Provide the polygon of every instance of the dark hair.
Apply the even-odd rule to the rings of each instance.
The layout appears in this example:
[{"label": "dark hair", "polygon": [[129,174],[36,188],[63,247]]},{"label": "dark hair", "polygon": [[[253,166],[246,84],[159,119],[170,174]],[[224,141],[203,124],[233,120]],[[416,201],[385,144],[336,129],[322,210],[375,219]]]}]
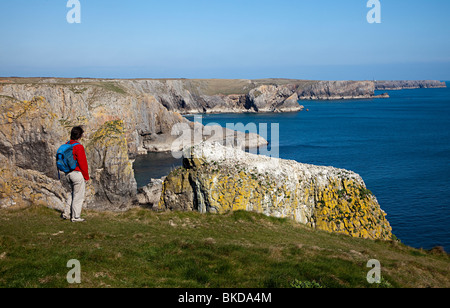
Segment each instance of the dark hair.
[{"label": "dark hair", "polygon": [[71,132],[71,140],[79,140],[83,135],[84,131],[82,127],[80,126],[76,126],[78,127],[74,127]]}]

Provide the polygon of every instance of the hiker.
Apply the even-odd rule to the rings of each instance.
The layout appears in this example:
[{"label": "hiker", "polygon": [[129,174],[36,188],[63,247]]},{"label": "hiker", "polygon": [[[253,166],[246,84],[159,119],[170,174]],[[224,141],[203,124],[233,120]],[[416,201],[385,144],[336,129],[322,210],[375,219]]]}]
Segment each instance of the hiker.
[{"label": "hiker", "polygon": [[85,191],[86,183],[90,178],[89,176],[88,165],[84,147],[80,143],[81,138],[83,137],[84,131],[82,127],[78,126],[73,128],[71,132],[71,140],[66,144],[72,146],[73,152],[73,158],[76,162],[76,168],[72,171],[66,173],[66,178],[70,185],[72,190],[71,199],[70,197],[71,203],[66,205],[62,218],[66,220],[71,219],[72,222],[83,222],[86,220],[81,218],[82,207],[85,199]]}]

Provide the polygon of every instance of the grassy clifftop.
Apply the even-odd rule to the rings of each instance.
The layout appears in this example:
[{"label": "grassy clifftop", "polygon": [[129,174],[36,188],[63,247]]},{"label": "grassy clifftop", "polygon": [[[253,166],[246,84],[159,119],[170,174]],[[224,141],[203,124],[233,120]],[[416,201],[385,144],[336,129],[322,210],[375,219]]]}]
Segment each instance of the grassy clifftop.
[{"label": "grassy clifftop", "polygon": [[253,89],[263,85],[291,85],[306,86],[317,83],[319,81],[303,80],[270,78],[253,80],[243,79],[102,79],[80,78],[18,78],[14,77],[10,78],[0,77],[0,84],[29,84],[78,86],[92,86],[101,88],[122,94],[126,94],[126,91],[121,87],[120,82],[123,81],[144,80],[165,82],[170,81],[182,81],[186,89],[199,95],[215,95],[248,94]]},{"label": "grassy clifftop", "polygon": [[251,90],[263,85],[296,85],[304,87],[318,82],[316,81],[287,79],[267,78],[267,79],[248,80],[244,79],[202,79],[186,80],[186,83],[191,91],[200,91],[206,95],[216,95],[220,94],[224,95],[239,94],[248,94]]},{"label": "grassy clifftop", "polygon": [[[315,281],[323,287],[450,287],[450,260],[448,255],[413,249],[399,243],[358,239],[310,229],[287,220],[272,218],[252,213],[241,212],[225,215],[203,215],[196,213],[154,213],[140,208],[123,213],[100,213],[92,211],[86,212],[87,224],[74,224],[60,220],[58,212],[42,207],[31,208],[0,211],[0,287],[222,287],[290,287],[294,281],[307,283]],[[366,266],[370,258],[381,261],[383,284],[371,285],[367,283],[366,277],[369,270]],[[81,262],[81,285],[69,285],[65,279],[69,269],[66,265],[72,258]]]}]

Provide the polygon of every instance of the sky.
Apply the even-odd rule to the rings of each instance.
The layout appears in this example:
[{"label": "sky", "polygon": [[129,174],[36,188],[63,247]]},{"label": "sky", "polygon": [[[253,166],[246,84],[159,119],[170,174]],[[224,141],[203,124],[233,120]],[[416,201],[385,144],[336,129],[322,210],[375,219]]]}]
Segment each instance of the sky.
[{"label": "sky", "polygon": [[1,0],[0,5],[0,76],[39,77],[145,78],[286,78],[322,80],[425,79],[450,80],[450,0],[381,0],[381,24],[367,22],[368,9],[366,0],[166,0],[162,1],[146,0],[81,0],[81,23],[67,23],[67,0]]}]

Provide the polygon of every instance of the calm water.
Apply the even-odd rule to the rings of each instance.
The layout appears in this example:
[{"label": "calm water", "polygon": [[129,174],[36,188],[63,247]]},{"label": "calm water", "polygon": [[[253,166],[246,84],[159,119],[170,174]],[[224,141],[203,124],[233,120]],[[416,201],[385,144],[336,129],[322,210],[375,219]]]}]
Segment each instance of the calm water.
[{"label": "calm water", "polygon": [[135,176],[139,188],[148,184],[151,178],[158,179],[169,174],[173,170],[178,167],[182,165],[182,161],[177,159],[173,158],[171,153],[150,153],[147,155],[137,156],[135,163],[133,164]]},{"label": "calm water", "polygon": [[280,123],[280,157],[306,163],[338,167],[354,171],[361,175],[369,188],[377,197],[382,208],[386,211],[394,233],[403,243],[415,247],[428,249],[439,245],[450,251],[450,170],[450,89],[420,89],[414,90],[390,91],[391,99],[340,101],[325,101],[301,102],[310,112],[282,114],[255,114],[209,115],[203,117],[203,124],[214,122],[224,126],[228,123]]}]

